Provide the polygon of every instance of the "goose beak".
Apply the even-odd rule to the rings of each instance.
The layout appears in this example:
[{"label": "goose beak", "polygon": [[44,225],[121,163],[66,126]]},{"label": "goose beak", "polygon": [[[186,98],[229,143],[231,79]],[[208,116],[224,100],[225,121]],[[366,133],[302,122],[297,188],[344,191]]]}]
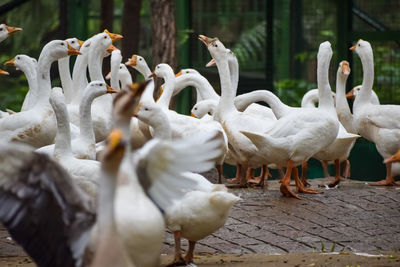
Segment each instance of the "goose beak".
[{"label": "goose beak", "polygon": [[192,112],[191,113],[191,117],[197,118]]},{"label": "goose beak", "polygon": [[81,48],[84,43],[84,41],[80,40],[78,40],[78,43]]},{"label": "goose beak", "polygon": [[150,74],[148,78],[153,78],[157,77],[155,73],[153,72],[152,71],[151,76]]},{"label": "goose beak", "polygon": [[118,49],[113,45],[110,45],[106,50],[109,54],[113,53],[111,52]]},{"label": "goose beak", "polygon": [[123,36],[119,34],[111,33],[106,29],[103,31],[108,34],[110,37],[113,43],[116,41],[117,41],[123,38]]},{"label": "goose beak", "polygon": [[156,100],[157,103],[158,101],[161,97],[161,96],[163,93],[163,86],[160,86],[160,92]]},{"label": "goose beak", "polygon": [[346,95],[346,98],[349,99],[354,99],[354,89],[350,90]]},{"label": "goose beak", "polygon": [[6,24],[5,26],[7,30],[9,35],[10,35],[19,31],[22,31],[22,28],[7,26]]},{"label": "goose beak", "polygon": [[107,147],[109,150],[113,150],[118,147],[118,146],[121,142],[123,139],[123,135],[122,131],[116,129],[116,130],[111,131],[108,138],[109,141]]},{"label": "goose beak", "polygon": [[0,69],[0,75],[8,75],[10,74],[6,71]]},{"label": "goose beak", "polygon": [[80,51],[71,47],[69,43],[67,41],[68,52],[68,56],[75,55],[81,55]]},{"label": "goose beak", "polygon": [[385,164],[395,162],[399,162],[400,160],[400,149],[397,153],[392,156],[388,158],[384,159],[384,162]]},{"label": "goose beak", "polygon": [[343,61],[342,64],[342,74],[347,75],[351,74],[350,73],[350,69],[349,64],[347,61]]},{"label": "goose beak", "polygon": [[182,75],[182,70],[179,71],[179,72],[175,74],[175,77],[178,77]]},{"label": "goose beak", "polygon": [[107,91],[105,92],[109,94],[113,93],[117,93],[119,92],[109,86],[110,85],[106,84]]},{"label": "goose beak", "polygon": [[208,47],[212,40],[212,39],[203,35],[199,35],[199,40],[201,41]]},{"label": "goose beak", "polygon": [[206,65],[206,67],[216,66],[215,60],[213,59],[211,59]]},{"label": "goose beak", "polygon": [[132,56],[126,63],[125,61],[125,65],[134,67],[135,66],[137,65],[137,55],[132,55]]},{"label": "goose beak", "polygon": [[4,65],[9,66],[15,66],[14,62],[15,60],[15,58],[14,58],[10,60],[9,60],[4,63]]},{"label": "goose beak", "polygon": [[110,72],[106,75],[105,79],[110,80],[111,76],[111,72]]},{"label": "goose beak", "polygon": [[356,46],[358,45],[355,45],[351,47],[350,46],[349,50],[354,51],[356,50]]},{"label": "goose beak", "polygon": [[134,117],[138,117],[138,114],[140,110],[142,104],[140,101],[134,111],[133,115]]}]

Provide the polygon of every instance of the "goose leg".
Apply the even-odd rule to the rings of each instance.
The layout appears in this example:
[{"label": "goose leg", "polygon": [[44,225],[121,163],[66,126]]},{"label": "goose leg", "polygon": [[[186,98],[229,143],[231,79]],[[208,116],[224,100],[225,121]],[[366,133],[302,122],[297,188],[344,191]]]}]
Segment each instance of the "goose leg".
[{"label": "goose leg", "polygon": [[343,177],[345,178],[349,178],[350,176],[350,162],[348,159],[344,161]]},{"label": "goose leg", "polygon": [[291,160],[289,160],[287,164],[287,167],[286,172],[284,176],[280,182],[281,184],[280,189],[281,193],[285,196],[290,196],[300,199],[300,197],[292,191],[290,187],[290,183],[291,175],[294,164],[295,163]]},{"label": "goose leg", "polygon": [[187,253],[185,257],[186,264],[193,263],[194,254],[194,250],[196,242],[194,241],[190,241],[189,239],[189,248]]},{"label": "goose leg", "polygon": [[303,163],[302,164],[302,170],[301,181],[303,184],[303,185],[307,187],[310,186],[310,183],[307,182],[307,177],[308,165],[308,161],[307,161]]},{"label": "goose leg", "polygon": [[261,175],[262,173],[262,178],[259,184],[262,188],[268,184],[266,184],[267,182],[269,177],[272,176],[270,173],[268,168],[267,165],[263,165],[262,171]]},{"label": "goose leg", "polygon": [[242,169],[242,165],[237,163],[236,166],[236,174],[235,178],[231,179],[227,179],[228,183],[233,184],[239,184],[241,179]]},{"label": "goose leg", "polygon": [[324,179],[325,178],[331,177],[330,176],[328,169],[328,162],[324,160],[322,161],[321,162],[322,166],[324,175]]},{"label": "goose leg", "polygon": [[167,265],[167,267],[177,266],[181,266],[186,265],[185,261],[182,256],[181,249],[181,232],[179,231],[175,231],[173,232],[174,236],[175,249],[174,258],[173,262]]},{"label": "goose leg", "polygon": [[223,166],[223,164],[217,164],[218,178],[218,184],[221,184],[222,182]]},{"label": "goose leg", "polygon": [[298,171],[296,167],[293,167],[293,175],[295,179],[295,181],[297,192],[302,193],[317,194],[322,193],[321,191],[308,188],[305,187],[302,183],[298,175]]},{"label": "goose leg", "polygon": [[248,181],[247,182],[252,184],[256,184],[257,186],[261,186],[260,185],[262,181],[265,177],[264,178],[265,173],[266,165],[264,165],[261,167],[261,171],[260,176],[256,177],[254,177],[254,170],[255,169],[251,168],[251,176],[247,178],[251,178],[246,180]]},{"label": "goose leg", "polygon": [[334,181],[333,181],[327,185],[331,188],[334,187],[339,184],[341,180],[340,175],[340,164],[339,159],[336,159],[335,162],[335,176]]},{"label": "goose leg", "polygon": [[395,180],[391,173],[391,168],[392,162],[388,162],[387,164],[386,162],[386,178],[387,179],[376,182],[372,183],[368,183],[373,186],[387,186],[400,185],[400,183],[395,181]]}]

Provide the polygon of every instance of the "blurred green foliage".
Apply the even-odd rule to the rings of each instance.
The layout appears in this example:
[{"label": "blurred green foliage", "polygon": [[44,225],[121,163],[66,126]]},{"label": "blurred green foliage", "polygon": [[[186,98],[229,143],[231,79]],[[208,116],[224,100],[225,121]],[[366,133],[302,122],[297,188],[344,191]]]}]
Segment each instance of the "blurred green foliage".
[{"label": "blurred green foliage", "polygon": [[301,106],[301,100],[304,94],[308,91],[312,89],[317,88],[317,85],[313,83],[309,83],[303,80],[289,79],[284,79],[274,83],[275,90],[275,94],[282,100],[282,102],[290,106]]}]

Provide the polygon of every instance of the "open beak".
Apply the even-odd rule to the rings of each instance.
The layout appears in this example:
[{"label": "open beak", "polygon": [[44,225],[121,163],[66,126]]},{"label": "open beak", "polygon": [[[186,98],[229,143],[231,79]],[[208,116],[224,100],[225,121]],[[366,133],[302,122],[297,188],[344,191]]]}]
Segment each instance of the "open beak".
[{"label": "open beak", "polygon": [[6,24],[5,26],[7,30],[9,35],[10,35],[17,32],[22,30],[22,28],[7,26]]},{"label": "open beak", "polygon": [[71,47],[69,43],[67,41],[68,52],[68,56],[75,55],[81,55],[80,51]]},{"label": "open beak", "polygon": [[110,45],[106,50],[107,52],[111,54],[112,52],[113,51],[118,49],[113,45]]},{"label": "open beak", "polygon": [[182,70],[179,71],[179,72],[175,74],[175,77],[178,77],[182,75]]},{"label": "open beak", "polygon": [[384,162],[385,164],[395,162],[399,162],[400,160],[400,149],[397,153],[392,156],[388,158],[384,159]]},{"label": "open beak", "polygon": [[110,37],[113,43],[116,41],[117,41],[123,38],[123,36],[119,34],[111,33],[110,33],[107,29],[103,31],[108,34]]},{"label": "open beak", "polygon": [[8,75],[10,74],[6,71],[0,69],[0,75]]},{"label": "open beak", "polygon": [[207,47],[209,46],[213,39],[205,36],[203,35],[199,35],[199,40],[203,42]]},{"label": "open beak", "polygon": [[155,73],[153,72],[152,71],[151,76],[150,74],[148,78],[153,78],[157,77]]},{"label": "open beak", "polygon": [[346,98],[349,99],[354,99],[354,89],[350,90],[346,95]]},{"label": "open beak", "polygon": [[350,73],[350,69],[349,64],[347,61],[343,61],[342,64],[342,74],[347,75],[351,74]]},{"label": "open beak", "polygon": [[112,94],[110,93],[115,93],[119,92],[117,91],[112,88],[107,84],[106,85],[107,90],[106,93]]},{"label": "open beak", "polygon": [[216,66],[215,60],[213,59],[211,59],[206,65],[206,67]]},{"label": "open beak", "polygon": [[132,55],[132,56],[126,63],[125,61],[125,65],[134,67],[135,66],[137,65],[137,55]]},{"label": "open beak", "polygon": [[14,58],[10,60],[9,60],[4,63],[6,66],[15,66],[14,62],[15,58]]},{"label": "open beak", "polygon": [[81,48],[84,43],[84,41],[80,40],[78,40],[78,43]]},{"label": "open beak", "polygon": [[106,75],[105,79],[109,80],[110,78],[111,80],[111,72],[110,72]]}]

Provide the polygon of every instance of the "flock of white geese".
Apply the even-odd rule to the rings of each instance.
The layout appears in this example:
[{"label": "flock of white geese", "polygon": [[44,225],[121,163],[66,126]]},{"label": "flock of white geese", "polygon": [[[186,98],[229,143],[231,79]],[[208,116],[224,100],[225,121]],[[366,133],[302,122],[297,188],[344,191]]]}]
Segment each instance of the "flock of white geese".
[{"label": "flock of white geese", "polygon": [[[381,105],[372,89],[374,75],[372,49],[367,41],[359,40],[352,49],[361,57],[364,73],[363,84],[351,92],[356,95],[352,115],[346,99],[345,85],[350,72],[349,63],[342,60],[337,71],[336,94],[334,98],[328,79],[328,74],[332,51],[330,43],[326,41],[319,46],[317,72],[318,88],[310,91],[303,98],[302,107],[289,107],[271,92],[262,90],[236,96],[239,74],[238,62],[234,54],[217,39],[200,35],[199,39],[205,44],[213,59],[206,66],[217,66],[221,84],[221,95],[217,94],[206,78],[194,69],[185,69],[176,74],[168,64],[159,64],[152,73],[143,57],[134,55],[123,65],[121,52],[111,44],[123,36],[105,31],[83,42],[75,38],[51,41],[44,46],[38,60],[25,55],[18,55],[5,63],[23,71],[30,87],[19,113],[9,110],[0,114],[0,221],[6,226],[14,240],[21,244],[38,266],[158,266],[166,226],[174,235],[175,253],[171,266],[193,262],[195,243],[224,225],[231,208],[240,198],[228,192],[226,186],[222,184],[222,164],[226,163],[238,166],[236,177],[227,181],[227,185],[241,187],[251,183],[263,185],[269,174],[268,168],[286,169],[280,188],[283,195],[300,198],[290,187],[292,173],[299,193],[320,193],[307,187],[306,172],[308,160],[313,157],[325,163],[334,162],[336,166],[335,180],[328,186],[336,186],[340,181],[340,162],[346,162],[355,141],[360,135],[376,143],[377,149],[386,160],[387,177],[377,185],[395,185],[391,167],[400,157],[396,152],[400,147],[400,107],[393,105]],[[179,114],[169,108],[172,97],[188,86],[195,87],[197,94],[197,101],[190,116]],[[62,87],[51,87],[50,67],[57,60]],[[219,176],[219,184],[212,184],[199,173],[211,169],[216,163]],[[111,70],[109,75],[111,86],[107,85],[102,74],[102,61],[111,54]],[[127,66],[133,67],[145,77],[146,82],[134,85]],[[0,30],[1,41],[20,29],[1,24]],[[154,77],[164,78],[160,97],[154,101]],[[189,248],[184,258],[181,252],[181,237],[189,240]],[[68,57],[72,55],[77,55],[71,75]],[[262,167],[261,177],[254,177],[253,170]],[[302,177],[298,175],[297,165],[303,166]],[[255,103],[260,101],[266,102],[269,107]]]}]

